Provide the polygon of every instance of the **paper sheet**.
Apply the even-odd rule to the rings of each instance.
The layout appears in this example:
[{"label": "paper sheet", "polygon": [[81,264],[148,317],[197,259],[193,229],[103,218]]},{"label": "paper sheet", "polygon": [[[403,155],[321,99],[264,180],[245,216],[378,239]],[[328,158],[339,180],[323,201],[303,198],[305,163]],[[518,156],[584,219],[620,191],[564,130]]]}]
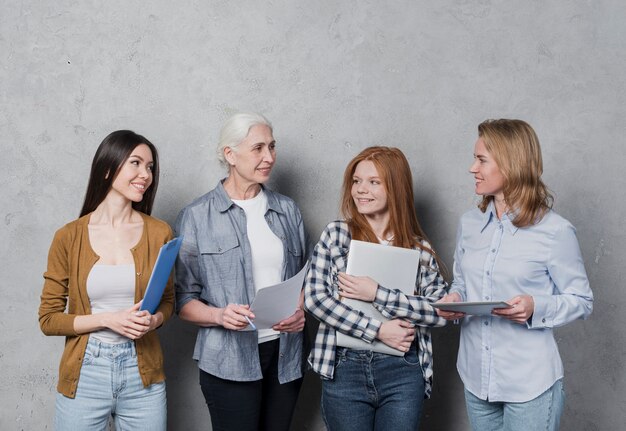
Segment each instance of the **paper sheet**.
[{"label": "paper sheet", "polygon": [[[308,265],[305,265],[296,275],[289,279],[276,285],[265,287],[258,291],[250,307],[255,316],[255,318],[253,322],[257,329],[269,329],[282,320],[292,315],[296,311],[306,272]],[[253,330],[249,325],[244,331]]]}]

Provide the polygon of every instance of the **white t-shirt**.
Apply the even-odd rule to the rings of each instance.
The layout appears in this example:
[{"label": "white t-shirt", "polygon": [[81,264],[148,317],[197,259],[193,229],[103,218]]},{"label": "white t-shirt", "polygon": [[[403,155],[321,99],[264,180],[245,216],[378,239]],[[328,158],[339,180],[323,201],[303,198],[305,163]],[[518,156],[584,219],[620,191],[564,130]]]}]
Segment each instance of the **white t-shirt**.
[{"label": "white t-shirt", "polygon": [[[247,227],[247,234],[251,249],[254,288],[257,292],[262,288],[274,285],[282,281],[284,254],[282,241],[272,232],[265,218],[268,205],[267,195],[262,191],[252,199],[242,200],[232,200],[235,204],[243,209],[246,215]],[[271,329],[260,329],[258,333],[260,343],[278,338],[280,333]]]}]

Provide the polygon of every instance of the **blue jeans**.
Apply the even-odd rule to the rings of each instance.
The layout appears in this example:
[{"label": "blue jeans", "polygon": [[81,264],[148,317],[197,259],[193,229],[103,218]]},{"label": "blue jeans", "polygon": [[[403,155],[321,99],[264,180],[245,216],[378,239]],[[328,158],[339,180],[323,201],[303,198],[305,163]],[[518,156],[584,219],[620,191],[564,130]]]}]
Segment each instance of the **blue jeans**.
[{"label": "blue jeans", "polygon": [[404,430],[418,430],[424,396],[424,384],[423,374],[415,348],[415,346],[403,357],[399,357],[368,351],[337,348],[336,357],[336,367],[333,380],[322,380],[322,415],[329,431]]},{"label": "blue jeans", "polygon": [[492,402],[480,399],[465,389],[466,405],[471,426],[474,431],[554,431],[558,430],[565,399],[562,379],[557,381],[554,385],[536,398],[526,402]]},{"label": "blue jeans", "polygon": [[56,399],[56,409],[54,423],[54,429],[58,431],[106,430],[110,416],[114,418],[116,431],[136,430],[165,431],[167,418],[165,382],[158,383],[144,388],[138,369],[135,346],[133,342],[118,344],[108,344],[90,339],[87,346],[82,365],[75,398],[70,398],[58,393]]}]

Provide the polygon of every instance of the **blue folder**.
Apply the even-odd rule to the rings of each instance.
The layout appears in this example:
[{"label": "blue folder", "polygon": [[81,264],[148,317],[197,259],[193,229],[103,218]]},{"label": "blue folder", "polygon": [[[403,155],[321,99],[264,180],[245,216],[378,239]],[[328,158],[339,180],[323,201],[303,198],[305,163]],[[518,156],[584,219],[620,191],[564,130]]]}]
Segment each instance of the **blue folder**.
[{"label": "blue folder", "polygon": [[139,310],[147,310],[153,315],[160,303],[163,293],[182,243],[182,236],[172,239],[161,247],[156,261],[141,305]]}]

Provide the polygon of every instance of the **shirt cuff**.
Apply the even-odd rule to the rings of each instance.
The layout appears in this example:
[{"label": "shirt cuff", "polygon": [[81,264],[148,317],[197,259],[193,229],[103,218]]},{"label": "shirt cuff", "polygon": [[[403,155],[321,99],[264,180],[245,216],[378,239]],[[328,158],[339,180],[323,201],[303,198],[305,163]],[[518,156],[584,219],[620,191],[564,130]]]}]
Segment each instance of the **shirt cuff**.
[{"label": "shirt cuff", "polygon": [[382,322],[376,319],[371,318],[368,323],[367,327],[366,327],[362,337],[363,340],[369,343],[371,343],[376,340],[376,337],[381,326]]},{"label": "shirt cuff", "polygon": [[533,316],[527,324],[528,328],[535,329],[552,328],[554,319],[555,309],[553,296],[549,295],[541,295],[537,296],[533,296],[534,306]]},{"label": "shirt cuff", "polygon": [[380,312],[380,308],[384,308],[388,302],[390,293],[391,293],[391,290],[379,284],[377,289],[375,298],[373,302],[373,304]]}]

